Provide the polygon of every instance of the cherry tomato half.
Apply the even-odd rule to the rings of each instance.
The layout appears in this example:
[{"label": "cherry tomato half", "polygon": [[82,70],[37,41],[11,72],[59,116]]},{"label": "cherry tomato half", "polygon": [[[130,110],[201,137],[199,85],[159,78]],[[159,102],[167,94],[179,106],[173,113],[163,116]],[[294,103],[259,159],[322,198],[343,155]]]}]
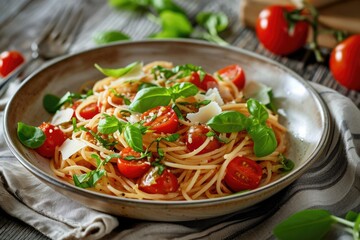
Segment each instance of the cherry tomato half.
[{"label": "cherry tomato half", "polygon": [[167,169],[165,169],[161,175],[158,175],[157,170],[157,168],[151,168],[140,180],[138,184],[139,184],[139,189],[147,193],[154,194],[165,194],[178,191],[179,185],[177,178],[176,177],[176,176]]},{"label": "cherry tomato half", "polygon": [[342,85],[350,89],[360,91],[360,35],[353,35],[337,45],[333,50],[331,54],[329,63],[330,69],[335,79]]},{"label": "cherry tomato half", "polygon": [[[187,133],[186,140],[186,145],[189,151],[193,151],[200,147],[206,140],[207,139],[206,132],[207,134],[210,130],[209,128],[203,125],[198,125],[194,126],[191,126],[188,131]],[[198,154],[203,154],[214,150],[220,147],[221,143],[215,138],[214,139],[210,141],[208,145],[202,150]]]},{"label": "cherry tomato half", "polygon": [[254,189],[258,187],[262,176],[262,170],[261,166],[254,161],[245,157],[236,157],[228,164],[225,175],[224,180],[226,184],[232,191],[236,192],[244,190]]},{"label": "cherry tomato half", "polygon": [[45,134],[46,137],[44,143],[40,147],[35,149],[41,156],[48,158],[54,157],[55,151],[56,146],[61,146],[66,139],[67,138],[65,134],[56,126],[53,125],[49,123],[43,122],[39,127]]},{"label": "cherry tomato half", "polygon": [[175,133],[177,130],[178,126],[178,122],[179,120],[174,110],[169,106],[160,106],[153,108],[145,112],[141,115],[140,119],[145,121],[144,126],[149,126],[151,130],[153,130],[157,133]]},{"label": "cherry tomato half", "polygon": [[211,88],[218,88],[218,84],[217,80],[210,75],[209,74],[205,74],[204,78],[201,81],[199,75],[197,72],[193,72],[190,78],[190,82],[197,86],[197,87],[202,89],[206,91]]},{"label": "cherry tomato half", "polygon": [[0,76],[5,77],[14,70],[25,61],[25,60],[21,53],[20,53],[16,51],[5,51],[0,54]]},{"label": "cherry tomato half", "polygon": [[273,5],[268,7],[261,11],[257,20],[256,25],[256,33],[259,40],[263,45],[267,49],[272,52],[279,55],[286,55],[294,52],[300,48],[305,45],[308,34],[309,24],[304,21],[300,21],[294,24],[294,28],[289,30],[289,25],[287,20],[284,14],[291,11],[295,9],[293,7],[289,7]]},{"label": "cherry tomato half", "polygon": [[[81,109],[79,113],[81,117],[82,117],[87,120],[90,119],[91,119],[100,112],[100,110],[97,104],[98,103],[93,102]],[[78,101],[79,102],[75,102],[72,107],[74,110],[75,111],[77,107],[82,103]]]},{"label": "cherry tomato half", "polygon": [[232,81],[239,90],[241,90],[244,88],[245,84],[245,73],[242,68],[238,65],[236,64],[232,64],[234,65],[230,65],[221,69],[217,72],[221,78],[225,80]]},{"label": "cherry tomato half", "polygon": [[126,160],[125,158],[131,156],[137,158],[141,158],[141,153],[134,151],[132,148],[128,147],[123,149],[120,153],[120,158],[117,159],[117,165],[119,172],[123,175],[128,178],[137,178],[142,176],[148,171],[150,167],[150,163],[146,158],[130,160]]}]

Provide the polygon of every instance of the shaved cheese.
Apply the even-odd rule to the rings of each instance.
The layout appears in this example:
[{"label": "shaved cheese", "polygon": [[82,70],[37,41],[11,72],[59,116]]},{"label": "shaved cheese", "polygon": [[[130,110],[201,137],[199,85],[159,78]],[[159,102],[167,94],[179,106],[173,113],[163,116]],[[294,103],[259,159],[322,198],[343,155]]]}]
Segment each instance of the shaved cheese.
[{"label": "shaved cheese", "polygon": [[63,124],[61,123],[69,122],[71,120],[74,113],[74,110],[71,108],[67,108],[63,110],[58,110],[55,114],[52,119],[51,124],[56,125]]},{"label": "shaved cheese", "polygon": [[61,152],[63,161],[64,160],[67,159],[80,150],[86,146],[86,143],[76,139],[66,139],[66,141],[60,146],[59,151]]},{"label": "shaved cheese", "polygon": [[248,82],[243,90],[244,96],[247,98],[253,98],[265,105],[269,103],[270,103],[270,98],[269,93],[272,89],[269,87],[261,83],[250,81],[252,82]]},{"label": "shaved cheese", "polygon": [[133,123],[132,124],[140,121],[140,115],[136,114],[133,114],[128,117],[126,117],[126,119],[129,123]]},{"label": "shaved cheese", "polygon": [[218,89],[216,88],[212,88],[208,89],[205,95],[199,93],[194,97],[200,102],[205,100],[209,100],[214,101],[220,105],[220,106],[224,105],[224,102],[220,94]]},{"label": "shaved cheese", "polygon": [[110,86],[118,85],[124,82],[134,80],[139,80],[144,77],[145,77],[145,74],[143,70],[143,62],[136,64],[129,72],[115,80],[111,82]]},{"label": "shaved cheese", "polygon": [[193,123],[205,123],[213,117],[221,113],[222,112],[221,108],[217,102],[211,101],[208,105],[201,107],[197,113],[188,113],[186,117]]}]

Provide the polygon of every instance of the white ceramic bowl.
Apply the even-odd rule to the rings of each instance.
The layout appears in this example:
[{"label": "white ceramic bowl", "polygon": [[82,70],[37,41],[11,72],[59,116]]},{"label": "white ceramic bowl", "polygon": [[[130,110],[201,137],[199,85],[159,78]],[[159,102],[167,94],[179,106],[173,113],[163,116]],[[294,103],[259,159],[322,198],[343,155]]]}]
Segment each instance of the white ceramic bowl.
[{"label": "white ceramic bowl", "polygon": [[[5,138],[10,149],[20,162],[33,174],[62,194],[91,208],[112,214],[141,219],[165,221],[180,221],[210,218],[238,211],[253,205],[269,197],[287,186],[302,175],[311,164],[321,157],[326,150],[331,128],[330,118],[327,109],[317,93],[305,80],[287,68],[275,62],[250,52],[234,47],[223,47],[199,41],[176,40],[172,41],[149,41],[128,42],[100,47],[57,59],[28,77],[6,107],[4,118]],[[108,67],[120,67],[135,61],[142,61],[146,63],[155,60],[164,60],[179,64],[191,63],[202,66],[207,72],[213,72],[225,66],[236,63],[244,68],[247,79],[259,81],[273,88],[273,92],[278,104],[285,116],[280,121],[289,129],[289,148],[286,155],[296,163],[295,167],[292,171],[275,182],[251,191],[215,199],[188,201],[159,201],[126,199],[97,193],[70,185],[55,177],[49,167],[48,161],[22,145],[19,141],[16,134],[17,122],[21,121],[31,125],[38,125],[43,121],[51,118],[41,105],[44,94],[51,93],[60,96],[69,91],[76,92],[84,81],[99,79],[103,77],[94,67],[94,63]]]}]

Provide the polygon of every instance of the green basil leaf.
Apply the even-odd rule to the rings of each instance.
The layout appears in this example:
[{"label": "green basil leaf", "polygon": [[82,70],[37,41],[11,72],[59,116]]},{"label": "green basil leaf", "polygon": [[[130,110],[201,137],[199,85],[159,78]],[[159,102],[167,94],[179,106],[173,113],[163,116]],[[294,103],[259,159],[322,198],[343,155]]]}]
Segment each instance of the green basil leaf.
[{"label": "green basil leaf", "polygon": [[113,42],[121,41],[126,40],[130,40],[130,37],[126,34],[122,32],[112,30],[114,31],[108,31],[97,33],[93,38],[96,44],[105,44]]},{"label": "green basil leaf", "polygon": [[17,135],[21,143],[25,146],[29,148],[34,149],[40,147],[44,142],[46,138],[45,134],[44,133],[40,128],[28,125],[24,123],[20,122],[18,122],[17,131]]},{"label": "green basil leaf", "polygon": [[176,4],[171,0],[150,0],[150,2],[152,6],[156,11],[158,13],[160,13],[166,10],[170,10],[169,11],[181,13],[185,15],[186,14],[184,10],[179,6]]},{"label": "green basil leaf", "polygon": [[129,106],[129,108],[133,111],[142,113],[152,108],[159,106],[166,106],[170,103],[172,98],[169,90],[165,88],[161,87],[153,87],[151,88],[146,88],[139,91],[136,95],[133,101]]},{"label": "green basil leaf", "polygon": [[95,64],[95,66],[98,70],[104,74],[104,75],[113,77],[117,78],[121,77],[125,75],[136,68],[140,68],[138,67],[142,64],[138,62],[135,62],[130,64],[125,67],[116,69],[104,68],[100,67],[98,64]]},{"label": "green basil leaf", "polygon": [[220,32],[224,31],[228,26],[229,23],[228,18],[224,13],[220,12],[215,13],[211,12],[201,12],[197,14],[196,19],[197,23],[207,29],[211,35],[216,35]]},{"label": "green basil leaf", "polygon": [[280,157],[280,161],[283,167],[282,166],[283,171],[287,172],[292,170],[293,169],[295,165],[293,161],[287,158],[282,154],[280,154],[279,157]]},{"label": "green basil leaf", "polygon": [[252,116],[255,119],[259,121],[259,123],[264,124],[265,124],[266,120],[268,119],[269,115],[264,105],[261,104],[261,103],[254,99],[249,99],[247,102],[247,107],[249,112]]},{"label": "green basil leaf", "polygon": [[95,159],[97,164],[97,169],[99,169],[100,168],[102,164],[102,160],[100,158],[97,154],[91,154],[91,157]]},{"label": "green basil leaf", "polygon": [[215,116],[208,121],[207,124],[208,125],[214,130],[221,133],[225,133],[238,132],[243,130],[248,127],[250,122],[246,116],[236,111],[225,111],[219,114],[220,115]]},{"label": "green basil leaf", "polygon": [[164,32],[169,32],[176,33],[176,37],[189,37],[191,33],[193,30],[192,25],[187,16],[181,13],[171,11],[167,10],[163,10],[159,15],[163,31]]},{"label": "green basil leaf", "polygon": [[59,105],[60,100],[61,99],[57,96],[50,94],[46,94],[43,99],[43,105],[45,109],[48,113],[54,114],[59,108],[58,103]]},{"label": "green basil leaf", "polygon": [[330,230],[331,226],[335,221],[331,216],[329,212],[325,210],[305,210],[300,212],[296,213],[276,226],[273,232],[276,237],[281,240],[284,239],[298,240],[309,239],[322,239],[329,230]]},{"label": "green basil leaf", "polygon": [[345,217],[346,220],[353,222],[355,222],[359,215],[360,214],[354,211],[350,211],[348,212],[347,213]]},{"label": "green basil leaf", "polygon": [[170,142],[174,142],[180,138],[180,134],[176,133],[170,135],[169,136],[163,137],[158,138],[158,141],[164,140]]},{"label": "green basil leaf", "polygon": [[110,134],[115,132],[118,130],[122,131],[121,130],[121,125],[119,120],[114,116],[105,115],[105,118],[100,119],[99,123],[98,124],[98,131],[103,134]]},{"label": "green basil leaf", "polygon": [[139,91],[146,88],[154,87],[158,87],[158,85],[151,83],[146,82],[142,82],[138,87],[138,91]]},{"label": "green basil leaf", "polygon": [[110,6],[121,10],[140,11],[144,11],[148,10],[150,0],[108,0],[108,2]]},{"label": "green basil leaf", "polygon": [[143,143],[141,130],[135,126],[130,124],[127,124],[124,129],[124,136],[126,141],[132,149],[138,152],[143,152]]},{"label": "green basil leaf", "polygon": [[257,157],[261,157],[266,156],[270,154],[275,150],[277,146],[277,142],[274,131],[270,128],[265,125],[259,124],[253,124],[249,127],[248,131],[249,135],[250,135],[254,142],[254,152]]},{"label": "green basil leaf", "polygon": [[199,91],[199,90],[194,84],[187,82],[181,82],[183,83],[178,83],[174,85],[169,89],[173,98],[174,99],[178,99],[176,98],[182,97],[184,98],[196,95]]}]

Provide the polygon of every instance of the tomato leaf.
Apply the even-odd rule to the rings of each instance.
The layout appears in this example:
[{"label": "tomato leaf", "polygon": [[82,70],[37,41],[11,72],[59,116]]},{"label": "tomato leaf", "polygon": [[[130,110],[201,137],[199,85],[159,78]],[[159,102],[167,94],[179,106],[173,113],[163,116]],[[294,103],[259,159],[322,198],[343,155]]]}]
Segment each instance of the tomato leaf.
[{"label": "tomato leaf", "polygon": [[153,87],[149,88],[146,88],[139,91],[136,95],[133,101],[129,106],[129,109],[136,112],[144,112],[152,108],[159,106],[165,106],[169,104],[172,98],[171,96],[171,92],[167,89],[162,87]]},{"label": "tomato leaf", "polygon": [[335,221],[331,216],[329,212],[325,210],[306,210],[296,213],[276,226],[273,232],[276,237],[281,240],[282,239],[302,240],[305,239],[320,239],[327,233],[331,226]]},{"label": "tomato leaf", "polygon": [[141,70],[141,63],[139,62],[134,62],[122,68],[113,69],[107,68],[103,68],[96,64],[95,65],[96,68],[105,75],[117,78],[121,77],[133,71]]},{"label": "tomato leaf", "polygon": [[141,130],[137,127],[129,124],[125,126],[124,131],[124,136],[126,141],[132,149],[133,149],[138,152],[142,152],[143,150],[143,143]]},{"label": "tomato leaf", "polygon": [[208,125],[214,130],[221,133],[225,133],[238,132],[243,130],[248,127],[250,123],[247,117],[239,112],[235,111],[225,111],[216,116],[215,116],[208,121],[207,124]]},{"label": "tomato leaf", "polygon": [[18,122],[17,131],[17,135],[21,143],[27,147],[33,149],[40,147],[44,142],[46,138],[45,134],[44,133],[40,128],[28,125],[24,123],[20,122]]}]

